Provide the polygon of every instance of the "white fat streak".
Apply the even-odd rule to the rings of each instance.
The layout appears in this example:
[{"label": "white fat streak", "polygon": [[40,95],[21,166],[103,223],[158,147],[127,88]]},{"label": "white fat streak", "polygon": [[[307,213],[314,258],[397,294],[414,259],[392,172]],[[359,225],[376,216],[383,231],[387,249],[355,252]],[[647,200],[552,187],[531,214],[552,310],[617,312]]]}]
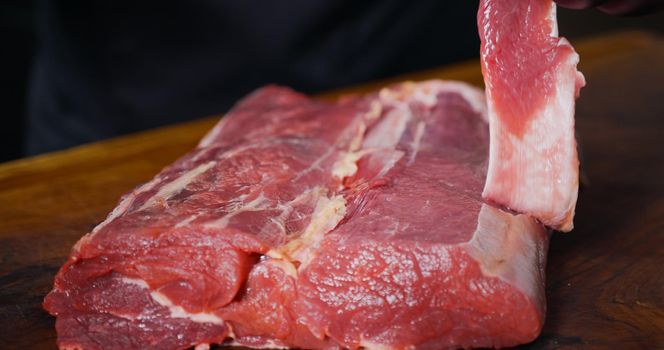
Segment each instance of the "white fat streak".
[{"label": "white fat streak", "polygon": [[213,143],[218,137],[223,129],[226,123],[228,118],[224,118],[222,117],[218,123],[202,138],[198,145],[199,148],[206,147]]},{"label": "white fat streak", "polygon": [[199,176],[204,173],[215,165],[217,161],[211,161],[200,165],[184,173],[174,180],[160,188],[158,192],[146,201],[139,210],[145,209],[153,205],[157,202],[162,200],[167,199],[183,190],[184,188]]},{"label": "white fat streak", "polygon": [[161,293],[157,291],[152,291],[150,294],[153,300],[163,306],[168,307],[171,313],[171,317],[178,318],[186,318],[198,323],[210,323],[220,325],[224,325],[223,320],[215,314],[202,312],[200,313],[190,313],[185,310],[180,306],[175,304],[167,297]]},{"label": "white fat streak", "polygon": [[546,263],[546,253],[548,245],[548,234],[544,228],[533,219],[525,215],[513,215],[502,211],[489,205],[483,204],[478,215],[478,223],[476,231],[470,241],[464,244],[465,249],[471,257],[478,262],[482,271],[485,276],[496,277],[520,290],[533,301],[535,305],[544,305],[544,270]]},{"label": "white fat streak", "polygon": [[[249,346],[254,349],[289,349],[289,347],[282,344],[280,344],[272,340],[265,340],[263,344],[259,345],[254,345],[253,343]],[[243,347],[248,346],[248,345],[236,340],[233,340],[228,343],[229,346],[234,346]]]},{"label": "white fat streak", "polygon": [[412,151],[409,158],[408,165],[412,164],[414,161],[417,155],[426,126],[426,124],[422,121],[420,121],[417,125],[413,141],[411,145]]},{"label": "white fat streak", "polygon": [[112,211],[103,222],[98,225],[93,229],[92,233],[96,233],[111,222],[126,212],[136,198],[136,194],[132,193],[123,199]]},{"label": "white fat streak", "polygon": [[416,83],[410,82],[401,83],[396,89],[383,88],[378,95],[384,104],[390,104],[396,102],[417,101],[429,107],[433,107],[437,102],[438,94],[443,93],[454,93],[459,94],[469,103],[471,107],[476,113],[481,114],[485,121],[488,121],[486,101],[485,95],[483,90],[466,83],[456,81],[434,80],[429,80]]},{"label": "white fat streak", "polygon": [[179,222],[175,225],[175,228],[180,228],[185,226],[189,224],[199,217],[204,213],[200,212],[199,213],[192,215],[191,215],[185,219]]},{"label": "white fat streak", "polygon": [[312,200],[312,197],[317,196],[323,195],[327,190],[323,187],[319,186],[315,186],[315,187],[305,190],[293,199],[289,201],[284,203],[278,202],[275,206],[282,211],[292,209],[293,205],[301,204],[301,203]]},{"label": "white fat streak", "polygon": [[[375,152],[381,151],[381,149],[373,148],[368,148],[355,152],[349,152],[343,153],[335,163],[332,170],[333,176],[341,180],[347,177],[351,177],[357,173],[358,169],[357,163],[362,157]],[[405,152],[399,151],[392,151],[389,158],[385,160],[383,167],[377,176],[380,177],[384,176],[403,156]],[[344,185],[340,183],[340,188],[344,188]],[[414,159],[414,156],[410,156]]]},{"label": "white fat streak", "polygon": [[[310,189],[305,190],[293,199],[285,203],[277,202],[274,207],[282,212],[276,217],[270,218],[270,221],[279,227],[282,232],[286,233],[286,228],[284,222],[293,211],[293,207],[299,204],[309,202],[313,202],[313,200],[325,194],[327,190],[325,188],[318,186]],[[266,226],[262,229],[264,229],[268,226]]]},{"label": "white fat streak", "polygon": [[403,157],[405,153],[401,151],[394,151],[386,162],[381,170],[378,175],[378,177],[381,177],[387,174],[387,172],[391,170],[398,161]]},{"label": "white fat streak", "polygon": [[365,155],[375,151],[378,149],[363,149],[356,152],[343,152],[333,166],[332,171],[332,175],[338,179],[343,179],[355,175],[358,169],[357,165],[357,161]]},{"label": "white fat streak", "polygon": [[149,285],[144,280],[136,278],[122,277],[121,279],[123,283],[128,284],[130,284],[138,286],[144,289],[149,289]]},{"label": "white fat streak", "polygon": [[[364,140],[367,127],[367,123],[379,118],[381,116],[383,107],[379,100],[374,100],[370,102],[368,111],[359,114],[355,117],[354,121],[350,123],[350,132],[355,134],[348,144],[347,152],[353,152],[361,148]],[[337,145],[346,143],[345,142],[346,132],[344,132],[339,137],[335,143]]]},{"label": "white fat streak", "polygon": [[410,99],[415,100],[423,104],[428,107],[433,107],[437,102],[437,95],[439,91],[434,85],[426,83],[421,84],[417,84],[413,90],[412,97],[411,95]]},{"label": "white fat streak", "polygon": [[[222,319],[216,315],[211,313],[190,313],[186,311],[180,306],[174,304],[168,297],[157,291],[151,291],[150,294],[151,298],[157,303],[169,309],[172,317],[175,318],[186,318],[197,323],[210,323],[220,325],[225,325]],[[144,280],[136,278],[122,277],[121,279],[124,283],[138,286],[145,289],[149,289],[149,285]]]},{"label": "white fat streak", "polygon": [[424,87],[429,85],[429,90],[436,95],[439,93],[456,93],[462,96],[469,104],[472,109],[482,117],[484,121],[488,122],[488,117],[486,99],[484,91],[466,83],[451,81],[430,80],[419,84]]},{"label": "white fat streak", "polygon": [[408,105],[408,99],[417,85],[411,82],[406,82],[393,89],[389,88],[385,88],[381,89],[378,95],[378,99],[381,105],[393,108],[384,115],[380,121],[374,125],[366,137],[363,143],[363,148],[395,148],[406,129],[407,124],[412,118],[412,114]]},{"label": "white fat streak", "polygon": [[413,116],[410,110],[409,103],[418,102],[428,107],[433,107],[437,102],[439,93],[453,93],[461,95],[475,113],[479,114],[485,122],[488,122],[488,117],[485,94],[482,90],[465,83],[450,81],[431,80],[418,83],[408,82],[399,85],[395,88],[384,88],[379,93],[379,100],[382,105],[394,108],[384,116],[369,132],[365,139],[363,148],[394,148],[398,143],[406,129],[407,124],[412,120]]},{"label": "white fat streak", "polygon": [[551,22],[552,27],[552,31],[550,35],[552,37],[558,37],[559,35],[558,25],[557,18],[557,7],[555,2],[551,2],[551,9],[549,19]]},{"label": "white fat streak", "polygon": [[132,205],[136,197],[140,194],[149,191],[155,187],[161,180],[157,177],[142,185],[124,199],[121,202],[111,213],[104,222],[100,223],[93,231],[93,233],[99,231],[102,227],[106,225],[120,216]]},{"label": "white fat streak", "polygon": [[274,259],[269,261],[268,263],[280,268],[287,275],[292,277],[297,278],[297,270],[295,266],[289,261],[282,258],[278,259]]},{"label": "white fat streak", "polygon": [[[342,154],[333,166],[332,173],[336,178],[341,179],[354,175],[357,171],[357,161],[366,154],[382,148],[394,149],[402,137],[407,128],[408,123],[414,118],[408,104],[416,101],[430,107],[435,106],[439,93],[456,93],[461,95],[469,104],[474,111],[482,116],[483,120],[488,120],[485,96],[483,91],[464,83],[433,80],[420,83],[407,82],[399,85],[395,88],[383,88],[379,93],[378,100],[372,101],[370,116],[379,116],[383,110],[384,105],[392,108],[369,132],[365,138],[361,150]],[[413,151],[410,156],[409,163],[413,162],[417,154],[425,129],[424,122],[419,122],[416,129],[412,145]],[[393,162],[380,173],[384,175],[394,164]]]},{"label": "white fat streak", "polygon": [[363,148],[394,148],[398,143],[406,129],[407,124],[412,119],[412,114],[407,104],[402,102],[394,101],[393,109],[388,112],[372,129],[368,134],[363,143]]},{"label": "white fat streak", "polygon": [[[360,347],[366,350],[394,350],[398,348],[396,348],[391,346],[378,343],[373,341],[367,340],[362,338],[359,343]],[[412,346],[406,346],[399,349],[402,349],[407,350],[414,349],[414,347]]]},{"label": "white fat streak", "polygon": [[82,246],[88,242],[103,228],[119,217],[126,213],[133,203],[138,195],[152,189],[155,185],[159,183],[160,179],[157,177],[142,185],[123,199],[119,203],[106,218],[104,221],[99,224],[88,234],[84,236],[75,244],[73,248],[75,251],[79,251]]},{"label": "white fat streak", "polygon": [[299,172],[297,176],[293,178],[293,182],[298,180],[309,173],[314,170],[322,170],[321,164],[329,157],[335,152],[335,148],[331,147],[327,150],[327,151],[313,162],[312,163],[309,167]]},{"label": "white fat streak", "polygon": [[370,105],[370,109],[368,113],[365,114],[365,118],[368,120],[373,120],[379,118],[382,113],[383,107],[379,100],[373,100]]},{"label": "white fat streak", "polygon": [[205,227],[221,228],[225,228],[228,224],[231,218],[243,212],[256,211],[264,210],[267,208],[262,205],[268,202],[262,191],[256,198],[248,202],[238,209],[224,216],[219,219],[209,222],[205,223]]},{"label": "white fat streak", "polygon": [[366,130],[366,128],[367,128],[365,123],[361,122],[357,128],[357,132],[355,136],[351,141],[349,147],[349,151],[354,151],[360,148],[362,144]]},{"label": "white fat streak", "polygon": [[312,215],[311,220],[301,236],[280,247],[269,250],[265,255],[278,259],[284,259],[298,261],[300,262],[299,270],[307,266],[313,258],[316,250],[318,248],[326,233],[333,229],[345,215],[346,210],[345,199],[340,195],[336,195],[330,198],[323,196],[318,199],[316,206]]},{"label": "white fat streak", "polygon": [[406,82],[396,85],[396,87],[387,87],[380,90],[378,96],[382,103],[387,104],[395,102],[400,101],[402,102],[410,97],[413,93],[418,84],[411,81],[406,81]]},{"label": "white fat streak", "polygon": [[[311,197],[315,196],[316,192],[320,192],[320,187],[315,187],[314,189],[306,190],[298,195],[297,197],[292,200],[288,202],[284,203],[277,202],[275,208],[281,211],[278,216],[269,218],[269,221],[273,224],[277,226],[282,233],[287,234],[286,230],[285,221],[292,212],[293,210],[293,206]],[[269,225],[265,225],[260,232],[261,234],[265,232],[265,230],[269,229]]]}]

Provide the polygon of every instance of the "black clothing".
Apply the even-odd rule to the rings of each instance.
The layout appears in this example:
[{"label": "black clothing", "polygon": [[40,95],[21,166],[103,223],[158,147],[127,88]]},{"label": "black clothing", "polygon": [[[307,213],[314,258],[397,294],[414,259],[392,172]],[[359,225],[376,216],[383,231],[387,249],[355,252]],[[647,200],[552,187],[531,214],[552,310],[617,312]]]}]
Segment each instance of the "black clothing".
[{"label": "black clothing", "polygon": [[414,0],[353,1],[349,0],[238,0],[152,1],[46,0],[40,4],[38,15],[38,49],[29,95],[28,152],[32,154],[58,149],[130,132],[224,112],[238,99],[255,88],[268,83],[283,84],[304,92],[314,92],[444,64],[476,55],[479,44],[475,22],[476,2],[470,1]]}]

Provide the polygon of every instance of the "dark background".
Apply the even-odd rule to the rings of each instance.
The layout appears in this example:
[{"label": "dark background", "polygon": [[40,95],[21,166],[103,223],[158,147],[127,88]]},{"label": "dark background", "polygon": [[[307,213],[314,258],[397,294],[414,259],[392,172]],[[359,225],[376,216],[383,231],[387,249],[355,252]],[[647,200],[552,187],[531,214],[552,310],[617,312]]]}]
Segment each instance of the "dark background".
[{"label": "dark background", "polygon": [[[24,156],[24,139],[26,116],[26,94],[35,47],[35,7],[33,1],[18,0],[0,1],[0,42],[2,46],[0,57],[0,87],[2,123],[0,129],[0,162],[16,159]],[[593,10],[576,11],[559,8],[558,13],[560,31],[562,35],[572,39],[620,30],[637,29],[660,33],[664,32],[664,13],[660,13],[641,17],[630,17],[626,18],[612,17]]]}]

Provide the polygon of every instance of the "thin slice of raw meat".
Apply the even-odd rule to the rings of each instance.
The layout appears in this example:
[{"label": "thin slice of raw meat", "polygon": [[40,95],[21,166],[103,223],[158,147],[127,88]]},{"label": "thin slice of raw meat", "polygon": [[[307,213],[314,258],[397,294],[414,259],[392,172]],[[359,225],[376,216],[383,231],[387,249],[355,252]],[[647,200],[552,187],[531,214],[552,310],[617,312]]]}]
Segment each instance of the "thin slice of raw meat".
[{"label": "thin slice of raw meat", "polygon": [[123,198],[108,218],[80,240],[57,275],[53,289],[43,304],[57,318],[58,344],[61,349],[177,349],[223,343],[256,347],[403,349],[510,346],[530,341],[540,333],[544,316],[544,268],[549,235],[542,225],[526,215],[514,215],[482,203],[481,194],[488,155],[488,126],[483,92],[459,82],[404,83],[364,97],[346,99],[336,104],[323,104],[284,88],[266,87],[243,99],[201,142],[199,147]]},{"label": "thin slice of raw meat", "polygon": [[562,231],[571,231],[578,190],[579,168],[574,129],[574,105],[580,89],[585,83],[583,76],[576,68],[579,58],[567,40],[558,36],[555,4],[550,0],[481,0],[478,15],[478,26],[482,43],[481,50],[482,69],[485,82],[490,124],[490,156],[488,172],[483,194],[488,201],[518,212],[533,216],[549,227]]}]

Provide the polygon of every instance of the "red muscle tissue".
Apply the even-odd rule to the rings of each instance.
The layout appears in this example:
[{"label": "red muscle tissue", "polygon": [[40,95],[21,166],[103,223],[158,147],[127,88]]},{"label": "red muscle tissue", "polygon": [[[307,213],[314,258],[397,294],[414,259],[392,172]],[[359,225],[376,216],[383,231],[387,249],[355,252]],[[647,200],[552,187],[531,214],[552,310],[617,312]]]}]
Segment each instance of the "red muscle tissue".
[{"label": "red muscle tissue", "polygon": [[548,226],[561,231],[571,231],[578,190],[579,166],[574,129],[574,114],[575,98],[585,83],[584,76],[575,68],[580,58],[566,39],[559,38],[554,3],[550,0],[481,0],[478,15],[478,26],[482,42],[481,59],[486,89],[491,139],[489,168],[483,195],[488,201],[521,213],[529,214]]},{"label": "red muscle tissue", "polygon": [[570,229],[576,197],[578,170],[573,128],[573,100],[584,80],[575,68],[578,57],[565,40],[556,38],[552,1],[483,0],[478,17],[483,42],[482,55],[488,101],[482,91],[462,83],[437,81],[398,84],[365,96],[345,98],[334,104],[321,103],[282,87],[263,87],[242,100],[210,131],[197,148],[124,197],[106,220],[80,239],[56,277],[54,286],[43,306],[57,318],[58,346],[62,349],[204,349],[212,344],[239,345],[258,348],[291,347],[325,349],[435,349],[514,346],[537,338],[545,316],[544,271],[549,234],[543,224],[562,230]]}]

